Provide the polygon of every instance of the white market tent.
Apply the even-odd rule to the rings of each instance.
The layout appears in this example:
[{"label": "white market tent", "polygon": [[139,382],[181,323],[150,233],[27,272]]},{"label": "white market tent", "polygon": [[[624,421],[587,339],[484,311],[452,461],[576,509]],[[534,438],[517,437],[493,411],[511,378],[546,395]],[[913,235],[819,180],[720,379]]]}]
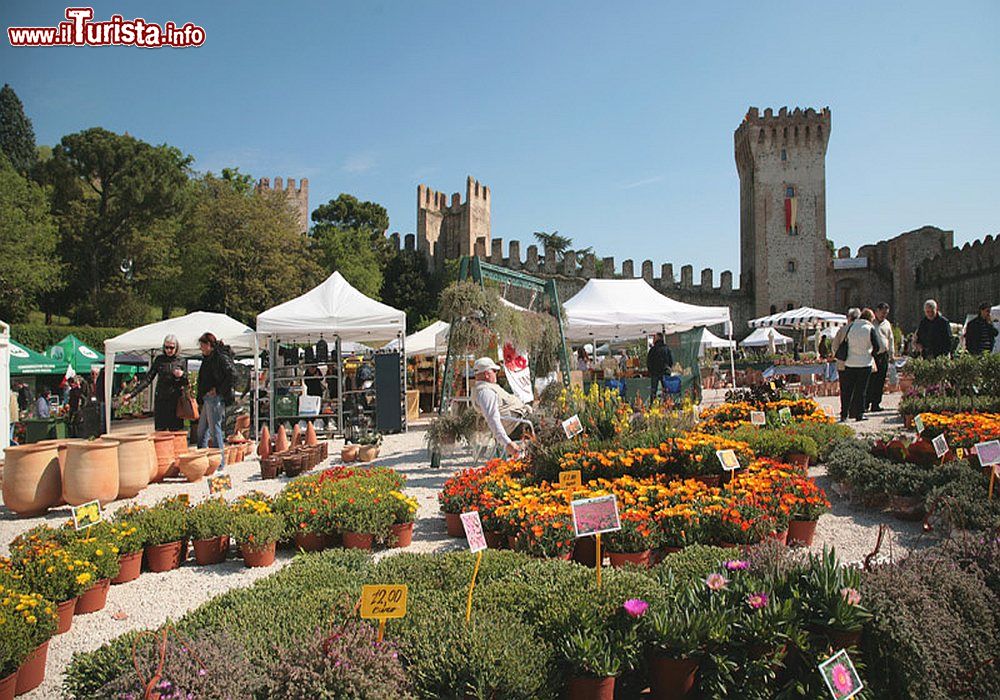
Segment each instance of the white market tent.
[{"label": "white market tent", "polygon": [[767,347],[771,345],[785,345],[793,343],[793,339],[771,328],[758,328],[738,344],[742,347]]},{"label": "white market tent", "polygon": [[[161,348],[165,335],[177,336],[181,357],[200,357],[198,339],[205,331],[210,332],[231,347],[236,355],[256,354],[256,338],[253,330],[244,324],[222,313],[196,311],[186,315],[149,324],[126,332],[105,341],[105,366],[114,366],[115,354],[128,352],[147,353],[152,356]],[[110,430],[111,423],[113,382],[106,378],[105,385],[105,417]]]},{"label": "white market tent", "polygon": [[[404,342],[407,357],[422,355],[443,355],[447,353],[448,339],[450,324],[443,321],[438,320],[421,330],[406,336]],[[394,340],[386,347],[395,348],[399,345],[398,340]]]},{"label": "white market tent", "polygon": [[706,349],[723,349],[727,348],[734,349],[736,345],[735,341],[721,338],[715,335],[706,328],[703,331],[700,343],[699,356],[703,356]]},{"label": "white market tent", "polygon": [[762,328],[809,329],[818,327],[846,325],[847,321],[846,316],[810,307],[801,307],[751,320],[748,323],[749,327],[757,329]]},{"label": "white market tent", "polygon": [[10,427],[13,418],[10,414],[10,396],[11,392],[10,381],[10,326],[6,323],[0,320],[0,449],[6,449],[10,444]]}]

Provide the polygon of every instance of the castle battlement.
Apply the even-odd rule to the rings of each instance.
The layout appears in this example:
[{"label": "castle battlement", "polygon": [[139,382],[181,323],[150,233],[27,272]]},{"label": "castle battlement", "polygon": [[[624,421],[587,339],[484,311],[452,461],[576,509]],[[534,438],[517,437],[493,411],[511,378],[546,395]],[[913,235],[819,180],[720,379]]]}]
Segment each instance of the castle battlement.
[{"label": "castle battlement", "polygon": [[[1000,270],[1000,236],[988,235],[983,239],[965,243],[961,248],[950,248],[931,258],[926,259],[917,266],[916,271],[917,284],[920,288],[966,277],[979,275]],[[994,302],[995,288],[991,294],[984,295],[984,300]]]},{"label": "castle battlement", "polygon": [[787,107],[782,107],[775,116],[773,108],[766,108],[762,115],[758,108],[751,106],[734,134],[737,151],[741,143],[752,144],[758,149],[807,145],[811,146],[815,143],[825,144],[829,138],[832,113],[828,106],[817,111],[813,108],[802,109],[797,107],[790,112]]},{"label": "castle battlement", "polygon": [[309,183],[308,178],[302,178],[297,188],[295,178],[288,178],[283,187],[283,180],[280,176],[274,178],[272,188],[271,179],[266,177],[259,179],[255,186],[255,192],[283,192],[295,211],[301,232],[304,233],[308,231],[309,221],[309,205],[308,201]]}]

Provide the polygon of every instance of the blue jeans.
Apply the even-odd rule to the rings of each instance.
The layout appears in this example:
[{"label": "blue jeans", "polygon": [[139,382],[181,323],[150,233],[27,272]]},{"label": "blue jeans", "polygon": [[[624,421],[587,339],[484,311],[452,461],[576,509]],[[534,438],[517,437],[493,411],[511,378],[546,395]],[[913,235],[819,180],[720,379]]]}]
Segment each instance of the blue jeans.
[{"label": "blue jeans", "polygon": [[225,466],[225,441],[223,427],[225,408],[223,400],[217,395],[206,395],[203,399],[203,403],[200,413],[198,427],[198,448],[207,448],[210,435],[215,444],[215,447],[219,448],[222,454],[221,468]]}]

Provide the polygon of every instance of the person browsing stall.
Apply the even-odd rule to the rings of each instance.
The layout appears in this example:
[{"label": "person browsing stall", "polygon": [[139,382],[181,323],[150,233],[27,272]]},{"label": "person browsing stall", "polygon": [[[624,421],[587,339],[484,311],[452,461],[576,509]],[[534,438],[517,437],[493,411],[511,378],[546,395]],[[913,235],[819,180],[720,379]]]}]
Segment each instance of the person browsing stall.
[{"label": "person browsing stall", "polygon": [[177,405],[188,383],[184,362],[180,355],[179,341],[175,335],[171,334],[165,337],[162,344],[162,353],[155,357],[149,370],[134,388],[122,395],[122,401],[126,402],[148,387],[156,379],[156,385],[154,397],[154,426],[156,431],[178,431],[184,429],[183,419],[177,416]]},{"label": "person browsing stall", "polygon": [[495,440],[509,455],[516,457],[520,455],[520,448],[515,440],[520,434],[523,424],[514,425],[512,431],[514,437],[509,433],[504,423],[504,418],[524,418],[532,413],[532,408],[497,384],[497,371],[501,368],[488,357],[481,357],[472,365],[476,381],[473,393],[474,403],[477,409],[483,416]]}]

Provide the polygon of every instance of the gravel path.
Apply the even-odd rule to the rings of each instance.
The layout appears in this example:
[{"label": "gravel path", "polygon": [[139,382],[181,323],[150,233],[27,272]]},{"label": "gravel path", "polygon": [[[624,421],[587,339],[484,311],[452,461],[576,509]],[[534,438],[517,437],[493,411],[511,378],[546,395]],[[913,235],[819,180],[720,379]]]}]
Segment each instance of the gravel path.
[{"label": "gravel path", "polygon": [[[238,557],[220,565],[208,567],[189,565],[161,574],[144,573],[136,582],[111,587],[106,608],[93,614],[75,617],[71,631],[53,639],[49,648],[46,681],[23,699],[58,698],[62,674],[75,651],[89,651],[132,629],[155,628],[167,620],[177,618],[223,592],[248,585],[290,563],[294,553],[280,550],[276,564],[264,569],[246,569]],[[424,443],[425,423],[421,422],[404,434],[386,436],[377,465],[391,466],[407,476],[407,492],[419,501],[413,544],[405,551],[432,552],[464,549],[464,540],[448,537],[437,504],[437,494],[446,479],[457,469],[469,466],[472,460],[466,451],[444,456],[441,469],[431,469]],[[860,561],[874,548],[880,524],[888,526],[881,555],[898,557],[910,549],[931,544],[932,538],[921,534],[920,524],[901,522],[883,514],[855,509],[833,492],[823,466],[810,470],[817,482],[828,491],[834,510],[819,520],[814,549],[820,551],[824,544],[834,545],[843,561]],[[227,467],[234,484],[229,499],[255,489],[271,494],[279,492],[288,479],[261,480],[256,457],[246,462]],[[151,485],[135,498],[116,502],[107,507],[112,512],[126,503],[152,504],[165,496],[186,492],[194,502],[208,496],[206,483],[171,482]],[[19,533],[44,521],[56,527],[70,516],[66,506],[39,518],[17,519],[5,509],[0,509],[0,553],[7,554],[7,543]],[[902,428],[901,418],[893,410],[850,425],[862,434]],[[834,416],[837,412],[838,398],[820,397],[819,402]],[[333,441],[327,465],[339,463],[340,441]],[[705,404],[721,402],[724,391],[706,391]],[[887,395],[886,405],[894,408],[898,403],[898,394]],[[400,550],[386,550],[375,555],[379,558]],[[115,619],[125,610],[129,611],[125,619]]]}]

